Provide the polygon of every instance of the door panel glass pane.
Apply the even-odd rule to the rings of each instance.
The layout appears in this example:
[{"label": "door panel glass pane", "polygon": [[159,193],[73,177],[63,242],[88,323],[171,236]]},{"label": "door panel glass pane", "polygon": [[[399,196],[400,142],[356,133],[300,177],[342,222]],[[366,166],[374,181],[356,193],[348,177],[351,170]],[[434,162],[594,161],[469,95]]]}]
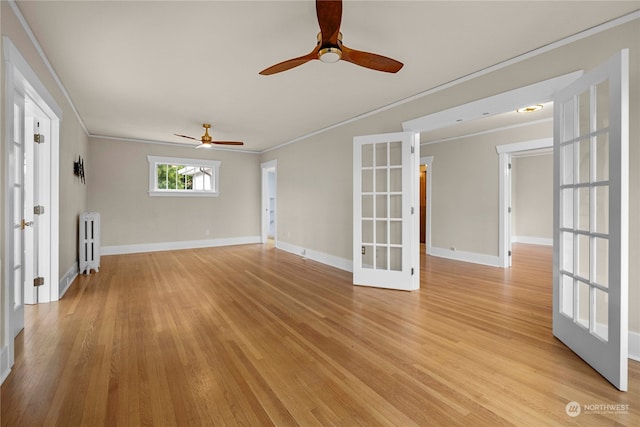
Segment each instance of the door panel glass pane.
[{"label": "door panel glass pane", "polygon": [[402,190],[402,169],[398,168],[392,168],[389,170],[390,178],[390,187],[389,191],[394,192],[401,192]]},{"label": "door panel glass pane", "polygon": [[362,217],[365,218],[372,218],[373,216],[373,196],[371,195],[363,195],[362,198]]},{"label": "door panel glass pane", "polygon": [[390,243],[393,244],[402,244],[402,222],[400,221],[390,221],[389,225],[390,229],[389,228]]},{"label": "door panel glass pane", "polygon": [[573,210],[574,196],[574,192],[573,188],[566,188],[561,190],[561,222],[560,226],[563,228],[567,228],[571,229],[574,225],[574,215]]},{"label": "door panel glass pane", "polygon": [[609,233],[609,186],[599,186],[594,188],[594,198],[595,212],[594,225],[596,233],[607,234]]},{"label": "door panel glass pane", "polygon": [[388,270],[388,250],[387,246],[377,246],[375,247],[376,255],[376,266],[375,268],[379,270]]},{"label": "door panel glass pane", "polygon": [[388,164],[387,153],[387,143],[379,143],[375,144],[375,160],[376,166],[387,166]]},{"label": "door panel glass pane", "polygon": [[373,192],[373,170],[369,169],[365,169],[363,170],[362,171],[362,187],[361,191],[364,193],[369,193]]},{"label": "door panel glass pane", "polygon": [[374,234],[373,223],[375,223],[371,220],[363,220],[362,223],[362,243],[370,243],[368,244],[374,243]]},{"label": "door panel glass pane", "polygon": [[608,308],[609,297],[608,293],[599,289],[595,288],[595,317],[594,334],[605,341],[608,341],[609,318],[608,320],[609,313]]},{"label": "door panel glass pane", "polygon": [[361,147],[362,163],[362,167],[371,167],[374,165],[373,160],[373,153],[374,153],[372,144],[363,144]]},{"label": "door panel glass pane", "polygon": [[596,175],[594,181],[609,181],[609,133],[598,135],[596,139],[595,172]]},{"label": "door panel glass pane", "polygon": [[19,224],[17,225],[13,232],[13,260],[14,266],[22,264],[22,231]]},{"label": "door panel glass pane", "polygon": [[389,195],[389,218],[402,218],[402,195],[397,194]]},{"label": "door panel glass pane", "polygon": [[387,207],[387,200],[388,196],[386,195],[378,195],[380,194],[376,195],[376,218],[387,218],[388,214]]},{"label": "door panel glass pane", "polygon": [[609,243],[608,239],[598,238],[594,238],[594,261],[595,273],[594,281],[598,284],[605,287],[609,286],[608,278],[609,272]]},{"label": "door panel glass pane", "polygon": [[371,269],[374,268],[373,262],[374,248],[373,246],[369,245],[363,245],[364,250],[362,256],[362,267]]},{"label": "door panel glass pane", "polygon": [[590,240],[588,236],[582,235],[577,235],[577,259],[576,274],[581,277],[587,280],[590,280]]},{"label": "door panel glass pane", "polygon": [[590,103],[590,88],[585,91],[578,96],[579,120],[579,136],[583,136],[587,135],[591,132],[590,111],[591,104]]},{"label": "door panel glass pane", "polygon": [[600,130],[609,127],[609,97],[609,81],[607,80],[597,85],[596,86],[596,130]]},{"label": "door panel glass pane", "polygon": [[578,160],[579,164],[578,171],[578,175],[576,178],[577,183],[590,183],[590,139],[581,139],[578,143]]},{"label": "door panel glass pane", "polygon": [[387,225],[387,221],[385,220],[383,221],[376,221],[376,244],[384,244],[388,243]]},{"label": "door panel glass pane", "polygon": [[578,281],[577,310],[577,323],[585,327],[585,328],[589,328],[590,316],[590,287],[588,284]]},{"label": "door panel glass pane", "polygon": [[574,162],[574,143],[570,143],[561,147],[561,163],[560,167],[561,169],[562,185],[574,184],[574,170],[573,166]]},{"label": "door panel glass pane", "polygon": [[402,248],[395,247],[391,247],[393,248],[390,248],[390,252],[389,269],[395,271],[401,271],[402,269]]},{"label": "door panel glass pane", "polygon": [[578,195],[577,206],[577,230],[590,231],[590,211],[589,213],[590,206],[590,189],[586,187],[576,189]]},{"label": "door panel glass pane", "polygon": [[570,141],[574,139],[575,128],[574,123],[574,100],[572,99],[562,104],[562,123],[561,138],[562,142]]},{"label": "door panel glass pane", "polygon": [[387,186],[387,169],[376,169],[375,175],[375,179],[376,183],[375,184],[376,192],[386,192],[388,187]]},{"label": "door panel glass pane", "polygon": [[573,273],[574,267],[574,234],[569,232],[561,232],[561,239],[560,245],[561,256],[560,265],[561,269],[569,273]]},{"label": "door panel glass pane", "polygon": [[22,209],[22,187],[13,187],[13,217],[15,224],[20,224],[21,219],[23,214]]},{"label": "door panel glass pane", "polygon": [[392,166],[401,166],[402,162],[402,145],[401,141],[394,141],[389,144],[389,164]]},{"label": "door panel glass pane", "polygon": [[574,281],[572,277],[567,275],[562,275],[561,283],[560,302],[560,311],[567,316],[573,320],[574,285]]}]

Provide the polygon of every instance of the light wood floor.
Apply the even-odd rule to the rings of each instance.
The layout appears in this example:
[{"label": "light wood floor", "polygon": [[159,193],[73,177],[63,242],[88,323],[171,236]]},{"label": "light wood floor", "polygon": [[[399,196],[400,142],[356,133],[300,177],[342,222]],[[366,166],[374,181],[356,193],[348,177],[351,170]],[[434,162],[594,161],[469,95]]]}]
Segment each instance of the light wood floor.
[{"label": "light wood floor", "polygon": [[[26,329],[16,340],[16,364],[1,389],[2,426],[110,426],[335,425],[464,426],[640,425],[640,363],[631,361],[629,392],[621,394],[551,335],[551,249],[522,245],[516,247],[513,268],[504,270],[426,257],[422,259],[422,289],[412,293],[351,286],[350,274],[263,245],[243,246],[103,257],[100,273],[78,278],[60,302],[27,308]],[[595,406],[572,419],[564,410],[571,400],[584,405],[630,405],[617,414]]]}]

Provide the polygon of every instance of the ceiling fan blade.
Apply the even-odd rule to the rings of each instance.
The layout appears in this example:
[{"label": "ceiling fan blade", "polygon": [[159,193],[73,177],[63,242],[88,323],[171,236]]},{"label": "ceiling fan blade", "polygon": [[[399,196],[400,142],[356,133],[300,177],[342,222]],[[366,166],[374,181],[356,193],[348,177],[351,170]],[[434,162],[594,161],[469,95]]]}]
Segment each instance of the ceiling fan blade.
[{"label": "ceiling fan blade", "polygon": [[182,137],[198,141],[202,141],[201,140],[200,138],[195,138],[190,136],[178,134],[173,134],[176,136]]},{"label": "ceiling fan blade", "polygon": [[244,145],[244,143],[239,141],[212,141],[210,142],[214,144],[225,145]]},{"label": "ceiling fan blade", "polygon": [[338,36],[341,24],[342,10],[342,0],[316,0],[316,7],[317,17],[320,28],[322,39],[321,45],[329,44],[334,45],[338,45]]},{"label": "ceiling fan blade", "polygon": [[341,59],[355,64],[364,67],[379,71],[391,73],[396,73],[403,67],[403,63],[384,56],[362,51],[354,50],[343,45],[341,47],[342,55]]},{"label": "ceiling fan blade", "polygon": [[308,54],[300,57],[287,60],[274,65],[263,70],[258,74],[262,75],[270,75],[274,74],[294,68],[303,64],[311,60],[318,59],[319,45],[314,50]]}]

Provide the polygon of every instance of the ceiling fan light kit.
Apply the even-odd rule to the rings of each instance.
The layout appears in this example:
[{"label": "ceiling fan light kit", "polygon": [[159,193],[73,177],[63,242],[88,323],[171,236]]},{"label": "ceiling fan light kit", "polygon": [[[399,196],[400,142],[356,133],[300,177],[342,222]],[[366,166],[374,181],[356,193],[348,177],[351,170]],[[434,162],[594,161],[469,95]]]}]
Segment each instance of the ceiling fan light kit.
[{"label": "ceiling fan light kit", "polygon": [[342,13],[342,0],[316,0],[316,10],[320,31],[317,37],[317,45],[309,54],[278,63],[261,71],[259,75],[271,75],[297,67],[309,61],[318,59],[326,63],[333,63],[343,60],[366,68],[389,73],[397,73],[403,66],[402,62],[380,55],[348,48],[342,44],[342,35],[340,28]]}]

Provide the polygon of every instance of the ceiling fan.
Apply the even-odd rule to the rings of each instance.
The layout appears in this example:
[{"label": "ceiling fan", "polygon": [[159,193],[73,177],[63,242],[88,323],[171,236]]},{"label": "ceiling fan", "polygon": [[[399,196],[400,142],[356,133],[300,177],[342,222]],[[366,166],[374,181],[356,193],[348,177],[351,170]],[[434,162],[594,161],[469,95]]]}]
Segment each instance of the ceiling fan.
[{"label": "ceiling fan", "polygon": [[197,149],[204,148],[212,148],[214,144],[223,145],[244,145],[244,142],[234,141],[214,141],[210,135],[208,131],[211,127],[211,125],[207,123],[203,123],[203,128],[205,129],[205,133],[199,138],[195,138],[190,136],[179,134],[174,134],[174,135],[202,142],[196,147]]},{"label": "ceiling fan", "polygon": [[320,32],[317,37],[317,45],[309,54],[281,62],[263,70],[258,74],[265,75],[270,75],[291,69],[312,60],[320,59],[321,61],[330,63],[344,60],[360,66],[383,72],[395,73],[403,67],[403,63],[387,57],[367,52],[350,49],[343,45],[340,28],[342,13],[342,0],[316,0],[316,9]]}]

